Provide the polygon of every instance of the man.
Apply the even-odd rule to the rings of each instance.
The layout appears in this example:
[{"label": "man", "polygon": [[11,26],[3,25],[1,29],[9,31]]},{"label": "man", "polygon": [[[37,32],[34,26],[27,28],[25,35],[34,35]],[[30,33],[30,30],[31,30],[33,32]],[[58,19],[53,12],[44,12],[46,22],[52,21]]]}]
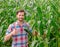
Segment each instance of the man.
[{"label": "man", "polygon": [[[29,32],[32,32],[32,30],[27,22],[24,21],[24,16],[25,18],[24,14],[25,16],[25,11],[23,10],[19,10],[18,12],[17,10],[16,18],[17,16],[17,21],[11,24],[10,24],[8,28],[5,36],[4,41],[8,41],[12,36],[13,43],[12,41],[12,47],[28,47],[28,37],[27,32],[23,29],[26,28],[31,31]],[[36,35],[35,32],[32,34]]]}]

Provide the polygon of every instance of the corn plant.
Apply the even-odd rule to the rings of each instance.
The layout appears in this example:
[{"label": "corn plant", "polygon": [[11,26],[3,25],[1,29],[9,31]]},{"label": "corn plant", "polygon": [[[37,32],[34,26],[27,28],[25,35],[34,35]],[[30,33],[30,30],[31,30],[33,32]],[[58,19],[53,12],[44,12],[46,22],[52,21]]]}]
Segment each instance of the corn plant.
[{"label": "corn plant", "polygon": [[26,13],[25,18],[25,19],[30,25],[33,31],[36,30],[37,31],[39,35],[35,36],[31,36],[33,37],[31,39],[33,40],[29,40],[29,47],[60,47],[60,0],[0,0],[0,46],[3,47],[11,47],[11,41],[9,41],[5,43],[3,43],[3,39],[5,35],[7,29],[9,25],[10,24],[14,22],[15,20],[16,22],[17,17],[16,19],[16,14],[17,10],[24,9]]}]

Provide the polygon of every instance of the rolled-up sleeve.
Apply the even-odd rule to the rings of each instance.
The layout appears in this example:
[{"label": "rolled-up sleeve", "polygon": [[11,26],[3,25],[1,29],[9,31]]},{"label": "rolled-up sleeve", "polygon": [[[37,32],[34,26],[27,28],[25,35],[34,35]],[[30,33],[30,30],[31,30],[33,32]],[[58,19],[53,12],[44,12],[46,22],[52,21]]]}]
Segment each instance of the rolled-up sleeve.
[{"label": "rolled-up sleeve", "polygon": [[10,24],[6,32],[6,35],[10,33],[11,33],[12,30],[11,25],[12,24]]},{"label": "rolled-up sleeve", "polygon": [[32,32],[32,28],[30,27],[29,26],[29,31]]},{"label": "rolled-up sleeve", "polygon": [[31,33],[32,33],[32,29],[29,24],[28,22],[27,24],[28,28]]}]

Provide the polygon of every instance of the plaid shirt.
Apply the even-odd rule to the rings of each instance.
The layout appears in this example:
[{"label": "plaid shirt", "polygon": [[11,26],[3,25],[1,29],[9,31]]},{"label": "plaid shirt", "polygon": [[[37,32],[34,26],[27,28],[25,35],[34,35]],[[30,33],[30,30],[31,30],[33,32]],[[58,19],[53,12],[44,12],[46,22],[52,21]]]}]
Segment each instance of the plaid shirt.
[{"label": "plaid shirt", "polygon": [[32,30],[29,25],[29,23],[28,25],[25,21],[22,26],[20,26],[18,21],[15,22],[9,25],[9,26],[7,30],[6,35],[7,35],[12,32],[12,31],[15,27],[17,30],[17,34],[13,36],[12,35],[13,42],[12,43],[12,47],[28,47],[28,35],[26,31],[24,31],[24,28],[26,28],[30,30],[31,32]]}]

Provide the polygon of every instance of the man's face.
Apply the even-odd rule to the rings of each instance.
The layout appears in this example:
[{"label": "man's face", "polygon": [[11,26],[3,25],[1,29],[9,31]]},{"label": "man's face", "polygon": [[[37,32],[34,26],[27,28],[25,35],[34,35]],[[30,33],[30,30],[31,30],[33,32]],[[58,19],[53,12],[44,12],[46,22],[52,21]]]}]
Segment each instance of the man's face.
[{"label": "man's face", "polygon": [[23,21],[24,19],[24,12],[19,12],[17,15],[17,17],[19,21]]}]

